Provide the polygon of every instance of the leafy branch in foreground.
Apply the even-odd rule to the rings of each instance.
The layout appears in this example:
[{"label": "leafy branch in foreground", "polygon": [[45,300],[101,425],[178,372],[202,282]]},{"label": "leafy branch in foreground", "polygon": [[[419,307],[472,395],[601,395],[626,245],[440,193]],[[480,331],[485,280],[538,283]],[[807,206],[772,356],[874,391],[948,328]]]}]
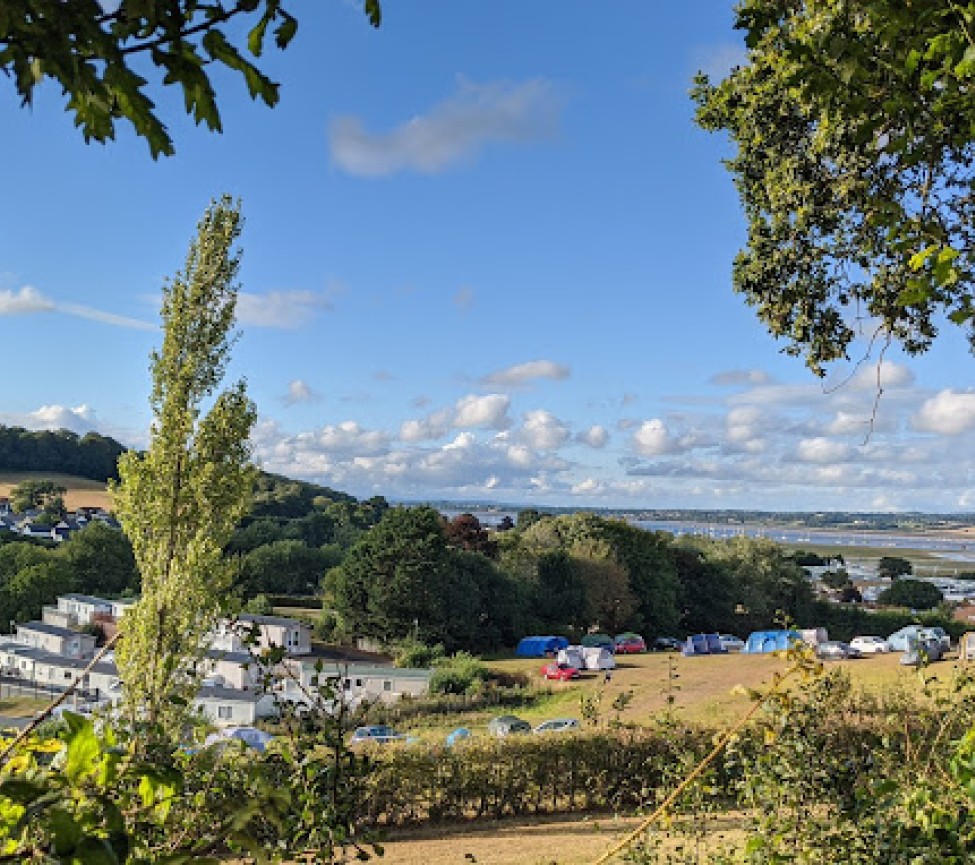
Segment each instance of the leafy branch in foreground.
[{"label": "leafy branch in foreground", "polygon": [[[279,85],[266,76],[254,63],[263,53],[270,32],[277,48],[285,50],[297,32],[298,22],[279,0],[239,0],[230,4],[192,0],[75,0],[5,0],[0,7],[0,71],[12,79],[23,105],[31,105],[36,87],[47,78],[57,82],[68,99],[67,105],[86,140],[104,142],[115,138],[115,120],[125,119],[148,144],[153,158],[174,153],[173,142],[146,91],[150,81],[142,75],[148,70],[159,73],[162,85],[178,85],[182,90],[187,113],[213,131],[223,131],[216,95],[208,68],[215,64],[234,71],[243,78],[251,97],[273,107],[279,100]],[[373,26],[379,26],[381,18],[380,0],[363,0],[364,11]],[[246,50],[233,43],[238,20],[247,20]]]},{"label": "leafy branch in foreground", "polygon": [[698,124],[707,130],[728,132],[736,150],[726,164],[733,175],[748,221],[748,241],[734,262],[733,280],[773,335],[788,340],[787,353],[804,356],[809,367],[821,376],[827,363],[844,357],[859,331],[899,343],[912,355],[929,349],[943,316],[964,328],[975,349],[975,2],[860,0],[744,0],[737,6],[737,29],[744,30],[748,60],[716,85],[700,74],[694,86]]}]

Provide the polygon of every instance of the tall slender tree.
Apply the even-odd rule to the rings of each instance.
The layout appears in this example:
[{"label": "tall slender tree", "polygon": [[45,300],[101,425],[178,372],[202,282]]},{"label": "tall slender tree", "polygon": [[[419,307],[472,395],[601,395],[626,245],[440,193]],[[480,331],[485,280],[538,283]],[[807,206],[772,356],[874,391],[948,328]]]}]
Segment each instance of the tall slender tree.
[{"label": "tall slender tree", "polygon": [[117,516],[131,541],[142,584],[142,599],[125,617],[118,659],[130,719],[147,723],[151,729],[175,732],[197,685],[192,672],[207,632],[214,623],[222,588],[228,586],[231,574],[220,552],[248,507],[253,481],[248,439],[257,414],[241,380],[218,394],[233,343],[240,253],[235,245],[243,225],[239,205],[226,196],[212,203],[200,222],[183,270],[164,286],[162,308],[163,344],[151,357],[153,421],[148,449],[142,454],[129,450],[119,461],[120,482],[113,486]]}]

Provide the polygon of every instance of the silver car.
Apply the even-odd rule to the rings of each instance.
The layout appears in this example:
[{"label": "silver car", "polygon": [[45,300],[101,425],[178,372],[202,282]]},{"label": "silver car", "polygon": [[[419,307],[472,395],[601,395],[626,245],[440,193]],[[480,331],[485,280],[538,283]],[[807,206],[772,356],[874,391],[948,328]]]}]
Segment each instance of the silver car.
[{"label": "silver car", "polygon": [[581,725],[577,719],[573,718],[560,718],[545,721],[541,723],[534,728],[533,732],[537,734],[541,733],[562,732],[579,729]]}]

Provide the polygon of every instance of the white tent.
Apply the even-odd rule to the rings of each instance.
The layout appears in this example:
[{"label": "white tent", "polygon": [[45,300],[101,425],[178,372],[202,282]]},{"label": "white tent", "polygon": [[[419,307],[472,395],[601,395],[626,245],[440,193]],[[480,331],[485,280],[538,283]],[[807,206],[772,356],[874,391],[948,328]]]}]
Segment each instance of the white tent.
[{"label": "white tent", "polygon": [[556,658],[558,664],[566,664],[580,670],[586,668],[583,648],[579,646],[570,646],[559,651]]},{"label": "white tent", "polygon": [[604,647],[581,647],[585,668],[591,670],[611,670],[616,668],[616,663],[613,653]]}]

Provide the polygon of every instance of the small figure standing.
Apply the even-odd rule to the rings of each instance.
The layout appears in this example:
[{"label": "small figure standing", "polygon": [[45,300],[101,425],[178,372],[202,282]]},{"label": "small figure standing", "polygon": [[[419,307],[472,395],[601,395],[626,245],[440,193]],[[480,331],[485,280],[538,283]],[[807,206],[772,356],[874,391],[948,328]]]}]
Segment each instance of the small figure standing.
[{"label": "small figure standing", "polygon": [[610,684],[612,677],[612,672],[609,668],[605,672],[604,682],[606,685]]}]

